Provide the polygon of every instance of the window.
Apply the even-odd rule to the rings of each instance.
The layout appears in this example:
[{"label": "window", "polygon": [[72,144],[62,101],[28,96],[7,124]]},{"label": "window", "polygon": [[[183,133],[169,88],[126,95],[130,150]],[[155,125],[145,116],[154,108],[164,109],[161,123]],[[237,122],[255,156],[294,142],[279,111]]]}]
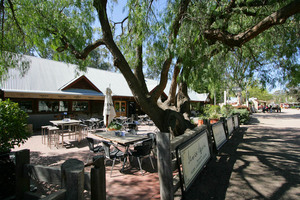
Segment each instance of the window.
[{"label": "window", "polygon": [[68,102],[66,101],[59,101],[59,110],[60,112],[64,112],[68,111]]},{"label": "window", "polygon": [[68,102],[66,101],[39,101],[38,110],[40,112],[63,112],[68,111]]},{"label": "window", "polygon": [[88,111],[88,101],[73,101],[72,107],[72,111]]},{"label": "window", "polygon": [[33,112],[33,108],[32,101],[17,101],[18,105],[19,105],[20,109],[28,113],[32,113]]},{"label": "window", "polygon": [[58,106],[59,102],[57,101],[39,101],[38,110],[40,112],[57,112],[58,110]]}]

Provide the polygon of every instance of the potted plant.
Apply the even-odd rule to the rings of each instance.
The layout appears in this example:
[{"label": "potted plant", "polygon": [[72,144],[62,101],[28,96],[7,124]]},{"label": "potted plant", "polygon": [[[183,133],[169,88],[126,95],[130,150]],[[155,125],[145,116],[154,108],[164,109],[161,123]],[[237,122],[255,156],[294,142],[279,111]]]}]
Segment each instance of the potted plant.
[{"label": "potted plant", "polygon": [[108,125],[107,129],[110,131],[114,131],[123,129],[122,128],[122,125],[118,123],[114,122],[112,122]]},{"label": "potted plant", "polygon": [[220,107],[217,105],[209,105],[205,108],[205,112],[208,117],[209,117],[211,125],[213,123],[217,123],[215,122],[219,121],[220,117]]},{"label": "potted plant", "polygon": [[207,116],[203,114],[204,115],[199,115],[198,120],[198,126],[200,126],[204,124],[204,120],[209,118]]},{"label": "potted plant", "polygon": [[18,104],[13,102],[8,99],[4,101],[0,100],[0,171],[6,173],[1,173],[0,178],[1,182],[0,189],[4,192],[4,196],[11,195],[14,191],[15,178],[14,171],[14,166],[13,162],[10,158],[10,151],[15,145],[19,145],[24,142],[29,138],[31,134],[27,128],[27,114],[19,108]]},{"label": "potted plant", "polygon": [[212,113],[209,118],[210,118],[210,124],[212,124],[218,122],[220,118],[220,115],[216,113]]}]

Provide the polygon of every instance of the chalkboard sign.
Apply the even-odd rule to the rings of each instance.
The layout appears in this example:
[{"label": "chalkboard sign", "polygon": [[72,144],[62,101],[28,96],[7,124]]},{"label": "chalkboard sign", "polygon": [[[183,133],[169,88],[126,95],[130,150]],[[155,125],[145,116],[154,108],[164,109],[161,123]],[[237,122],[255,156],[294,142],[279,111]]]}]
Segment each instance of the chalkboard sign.
[{"label": "chalkboard sign", "polygon": [[218,151],[227,140],[223,124],[220,120],[218,123],[213,124],[212,129],[214,141],[215,141],[216,148]]},{"label": "chalkboard sign", "polygon": [[[187,190],[201,171],[208,161],[210,159],[211,155],[208,142],[208,134],[207,130],[205,130],[200,133],[183,144],[177,147],[177,158],[179,171],[181,183],[182,191]],[[181,160],[181,166],[179,162],[179,161]],[[181,159],[178,159],[179,155]]]},{"label": "chalkboard sign", "polygon": [[229,137],[231,135],[232,135],[234,128],[233,122],[233,118],[232,117],[229,117],[229,119],[228,117],[226,121],[227,125],[227,129]]},{"label": "chalkboard sign", "polygon": [[239,122],[238,115],[234,115],[234,127],[236,130],[239,126]]}]

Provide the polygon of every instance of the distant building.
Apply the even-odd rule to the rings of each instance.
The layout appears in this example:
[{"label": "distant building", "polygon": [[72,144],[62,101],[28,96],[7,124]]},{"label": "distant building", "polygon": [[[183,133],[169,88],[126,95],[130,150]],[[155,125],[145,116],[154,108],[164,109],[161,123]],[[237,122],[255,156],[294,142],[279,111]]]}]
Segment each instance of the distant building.
[{"label": "distant building", "polygon": [[[143,114],[139,106],[136,102],[126,81],[122,74],[91,68],[87,68],[87,72],[82,72],[78,70],[76,65],[70,64],[29,56],[23,56],[30,61],[30,67],[27,73],[22,77],[18,69],[10,69],[8,73],[8,79],[0,83],[0,98],[5,99],[10,98],[13,102],[18,102],[21,108],[29,114],[28,124],[33,124],[34,129],[39,129],[41,125],[49,124],[49,120],[62,118],[63,114],[79,119],[84,119],[93,117],[102,118],[104,100],[106,87],[111,87],[115,109],[118,116],[130,116],[133,114]],[[202,102],[207,101],[208,94],[199,94],[193,91],[189,90],[189,95],[191,102]],[[146,83],[149,91],[153,90],[159,82],[155,80],[146,79]],[[163,95],[167,97],[170,85],[169,82]]]}]

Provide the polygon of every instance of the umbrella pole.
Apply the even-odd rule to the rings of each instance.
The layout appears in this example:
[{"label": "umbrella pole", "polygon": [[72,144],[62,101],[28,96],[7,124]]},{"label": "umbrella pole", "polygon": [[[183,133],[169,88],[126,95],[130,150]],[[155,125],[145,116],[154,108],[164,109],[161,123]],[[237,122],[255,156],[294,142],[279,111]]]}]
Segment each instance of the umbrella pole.
[{"label": "umbrella pole", "polygon": [[106,129],[108,126],[108,115],[106,115]]}]

